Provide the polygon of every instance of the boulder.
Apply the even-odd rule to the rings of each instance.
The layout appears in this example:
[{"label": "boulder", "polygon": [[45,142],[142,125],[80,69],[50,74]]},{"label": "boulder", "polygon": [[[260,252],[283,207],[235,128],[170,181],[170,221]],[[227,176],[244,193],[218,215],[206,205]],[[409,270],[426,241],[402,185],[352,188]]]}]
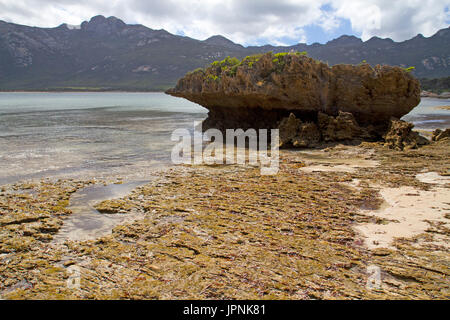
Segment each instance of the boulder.
[{"label": "boulder", "polygon": [[316,124],[311,122],[309,122],[301,125],[299,129],[298,135],[293,138],[292,143],[293,147],[299,148],[314,147],[318,145],[321,140],[321,134]]},{"label": "boulder", "polygon": [[446,139],[450,139],[450,128],[448,128],[444,130],[438,129],[436,129],[433,133],[432,137],[432,141],[440,141]]},{"label": "boulder", "polygon": [[311,122],[304,123],[299,119],[297,119],[295,115],[291,113],[287,118],[282,119],[279,126],[280,138],[280,147],[294,147],[298,148],[303,147],[313,147],[317,145],[321,140],[321,134],[316,124]]},{"label": "boulder", "polygon": [[430,144],[428,140],[412,130],[414,126],[413,124],[400,120],[393,118],[390,122],[389,128],[387,132],[384,137],[385,145],[391,149],[399,150],[400,151],[404,150],[415,149],[422,145]]},{"label": "boulder", "polygon": [[361,128],[354,118],[353,114],[346,112],[339,111],[338,117],[332,117],[320,112],[318,118],[318,122],[323,138],[324,142],[331,142],[338,141],[353,140],[361,138],[370,136],[366,129]]},{"label": "boulder", "polygon": [[296,118],[296,116],[292,113],[286,118],[282,119],[282,120],[279,126],[279,131],[280,147],[287,146],[291,145],[294,138],[298,135],[302,122],[301,120]]},{"label": "boulder", "polygon": [[359,140],[366,140],[375,139],[376,135],[371,135],[368,128],[361,128],[352,114],[340,111],[337,117],[327,115],[319,111],[317,123],[311,122],[303,122],[292,113],[287,117],[282,119],[278,127],[280,131],[280,147],[291,147],[302,148],[319,146],[324,142],[339,142]]}]

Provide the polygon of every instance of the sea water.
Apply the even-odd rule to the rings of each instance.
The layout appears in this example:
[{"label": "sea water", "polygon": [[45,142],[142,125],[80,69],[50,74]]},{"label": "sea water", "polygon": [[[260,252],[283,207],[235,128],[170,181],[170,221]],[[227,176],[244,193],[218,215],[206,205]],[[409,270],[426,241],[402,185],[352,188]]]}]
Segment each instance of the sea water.
[{"label": "sea water", "polygon": [[[148,180],[154,170],[171,164],[170,158],[172,149],[176,142],[171,141],[171,132],[178,128],[193,129],[193,121],[203,121],[207,115],[207,110],[184,99],[171,97],[162,93],[0,93],[0,185],[25,180],[56,177],[77,179],[119,177],[129,180]],[[441,106],[450,105],[450,100],[434,99],[425,98],[405,119],[414,123],[417,128],[427,130],[450,127],[450,111],[437,108]]]},{"label": "sea water", "polygon": [[152,170],[170,163],[171,148],[177,143],[170,140],[172,131],[178,128],[193,128],[193,122],[204,120],[207,115],[207,110],[186,100],[169,96],[162,93],[0,93],[0,185],[17,181],[48,177],[85,178],[119,176],[126,178],[144,180],[151,174]]}]

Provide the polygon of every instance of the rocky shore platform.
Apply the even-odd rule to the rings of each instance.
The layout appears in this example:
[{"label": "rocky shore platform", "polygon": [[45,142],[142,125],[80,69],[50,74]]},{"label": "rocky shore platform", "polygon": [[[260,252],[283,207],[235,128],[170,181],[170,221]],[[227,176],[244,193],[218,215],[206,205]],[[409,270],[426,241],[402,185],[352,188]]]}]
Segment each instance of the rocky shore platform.
[{"label": "rocky shore platform", "polygon": [[[445,137],[420,148],[401,151],[390,149],[380,142],[365,142],[355,145],[336,145],[330,148],[281,151],[280,172],[274,176],[261,176],[258,168],[238,165],[220,166],[177,166],[155,175],[155,179],[137,187],[126,196],[93,204],[105,215],[131,217],[113,228],[110,233],[90,240],[62,239],[65,222],[72,216],[71,199],[76,192],[100,183],[110,184],[114,181],[41,180],[0,186],[0,295],[2,299],[432,299],[448,299],[450,292],[449,276],[450,166],[450,139]],[[79,286],[68,285],[73,279],[73,270],[78,270]]]}]

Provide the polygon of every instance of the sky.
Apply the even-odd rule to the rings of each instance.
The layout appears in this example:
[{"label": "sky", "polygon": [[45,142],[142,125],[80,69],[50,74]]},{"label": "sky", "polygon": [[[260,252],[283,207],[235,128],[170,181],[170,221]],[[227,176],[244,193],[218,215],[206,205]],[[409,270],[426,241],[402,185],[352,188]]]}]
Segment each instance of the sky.
[{"label": "sky", "polygon": [[150,0],[0,0],[0,20],[27,25],[43,27],[55,27],[63,23],[78,25],[96,15],[114,16],[129,24],[142,24],[153,29],[164,29],[174,34],[183,35],[202,40],[214,35],[222,35],[237,43],[245,45],[291,45],[299,43],[324,43],[345,34],[358,36],[365,41],[374,36],[401,41],[409,39],[419,34],[429,37],[440,29],[448,27],[450,23],[450,1],[446,0]]}]

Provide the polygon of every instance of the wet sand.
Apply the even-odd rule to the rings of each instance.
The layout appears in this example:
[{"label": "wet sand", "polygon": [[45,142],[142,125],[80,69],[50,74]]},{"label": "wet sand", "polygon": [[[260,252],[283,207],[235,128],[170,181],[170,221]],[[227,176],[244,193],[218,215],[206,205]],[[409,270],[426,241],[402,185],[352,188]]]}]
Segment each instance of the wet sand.
[{"label": "wet sand", "polygon": [[[402,187],[400,188],[381,188],[380,193],[386,203],[381,210],[365,212],[365,214],[387,220],[385,224],[369,223],[360,224],[354,228],[364,237],[365,244],[371,249],[384,248],[395,249],[394,242],[394,238],[410,238],[422,234],[429,228],[430,224],[438,224],[445,229],[450,227],[449,219],[445,216],[450,213],[450,188],[434,188],[429,191],[425,191],[410,187]],[[445,237],[437,237],[428,243],[443,246],[448,249],[450,245]]]}]

